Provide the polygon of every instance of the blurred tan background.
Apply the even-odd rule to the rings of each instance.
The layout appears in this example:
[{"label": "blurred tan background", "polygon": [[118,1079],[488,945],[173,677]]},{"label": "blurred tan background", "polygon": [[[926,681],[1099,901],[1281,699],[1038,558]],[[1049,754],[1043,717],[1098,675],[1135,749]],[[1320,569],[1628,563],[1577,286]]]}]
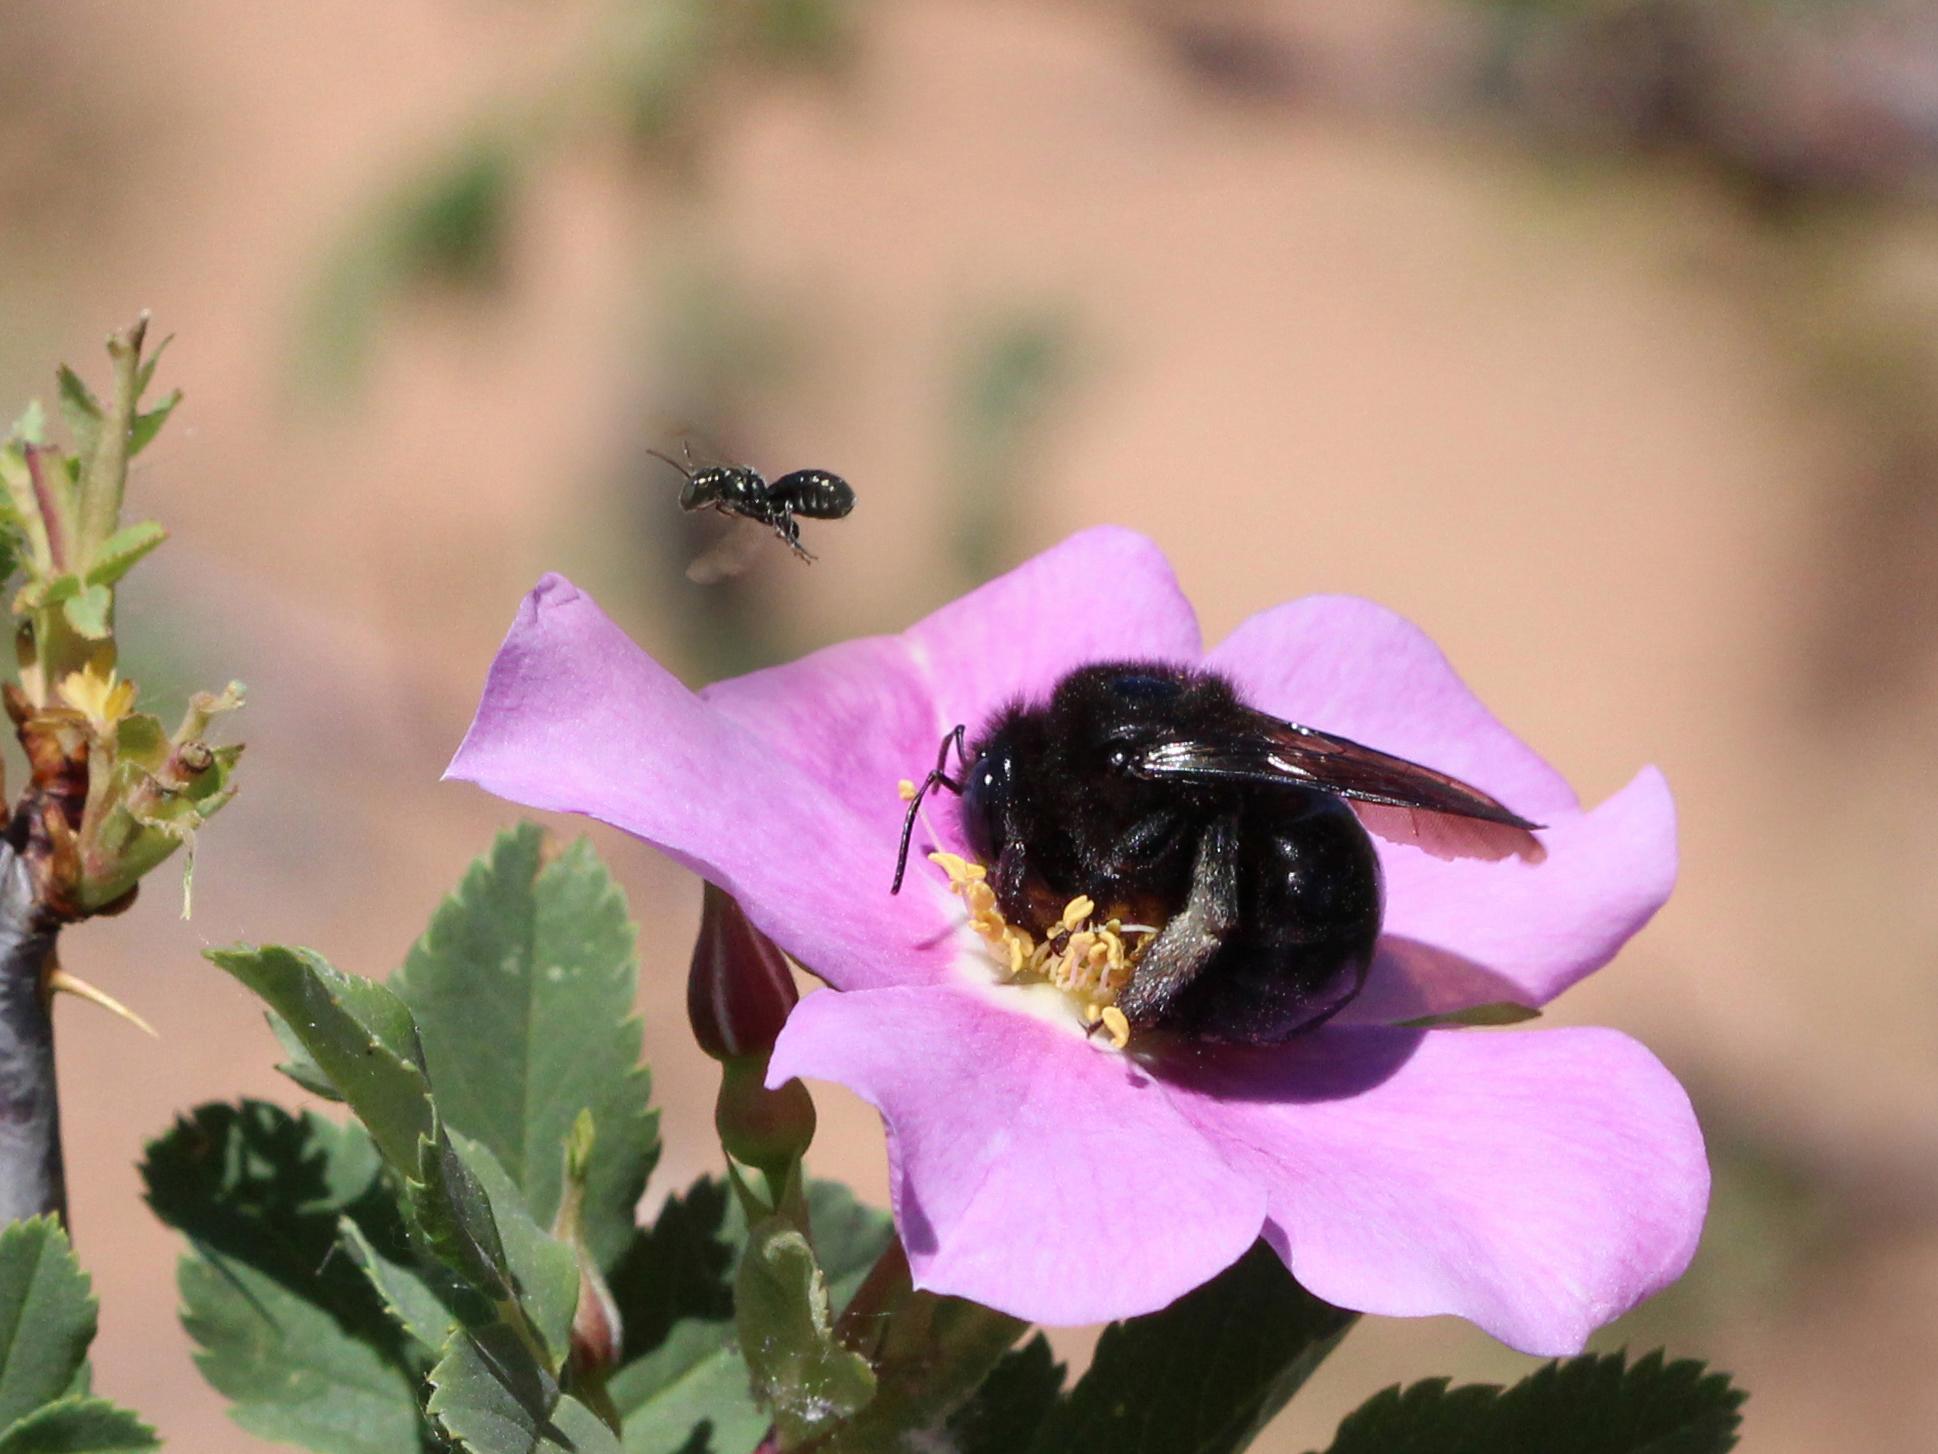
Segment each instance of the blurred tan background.
[{"label": "blurred tan background", "polygon": [[[692,682],[905,621],[1084,524],[1114,519],[1165,545],[1215,640],[1251,611],[1310,590],[1358,591],[1400,608],[1436,636],[1484,698],[1595,800],[1653,760],[1678,791],[1685,858],[1675,901],[1622,959],[1553,1012],[1642,1035],[1690,1085],[1715,1147],[1717,1196],[1697,1269],[1605,1338],[1715,1359],[1749,1386],[1748,1449],[1938,1448],[1938,910],[1930,823],[1938,795],[1938,23],[1930,8],[1870,3],[1030,3],[1013,0],[435,0],[417,5],[66,1],[10,6],[0,22],[0,409],[49,393],[56,360],[98,377],[101,338],[144,306],[175,339],[160,376],[189,394],[130,491],[175,537],[126,589],[124,666],[167,713],[195,686],[246,679],[244,794],[205,838],[191,923],[161,873],[132,914],[72,934],[66,961],[156,1022],[160,1044],[72,1004],[59,1013],[76,1235],[103,1299],[96,1385],[154,1419],[176,1449],[255,1450],[195,1373],[174,1315],[173,1240],[137,1202],[140,1146],[190,1104],[247,1093],[295,1099],[252,1003],[197,952],[234,939],[303,942],[356,971],[386,973],[509,808],[439,778],[519,595],[543,569],[564,569]],[[861,497],[850,521],[807,526],[811,571],[769,549],[735,585],[696,588],[681,569],[709,536],[675,511],[676,479],[644,455],[685,428],[772,472],[815,463],[845,473]],[[643,846],[599,835],[643,925],[643,1010],[667,1139],[655,1195],[711,1167],[711,1067],[686,1044],[678,998],[698,889]],[[1437,1372],[1510,1379],[1527,1364],[1459,1323],[1365,1324],[1260,1449],[1304,1450],[1383,1382]],[[830,1094],[815,1162],[882,1200],[884,1164],[873,1116]]]}]

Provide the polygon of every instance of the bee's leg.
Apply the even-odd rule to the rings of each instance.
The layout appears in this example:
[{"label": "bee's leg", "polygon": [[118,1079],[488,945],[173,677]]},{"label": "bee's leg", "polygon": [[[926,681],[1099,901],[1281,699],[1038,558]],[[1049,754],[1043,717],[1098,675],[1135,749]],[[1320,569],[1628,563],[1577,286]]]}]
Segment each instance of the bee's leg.
[{"label": "bee's leg", "polygon": [[958,725],[942,742],[938,752],[937,765],[911,794],[902,830],[896,870],[890,894],[898,894],[904,880],[913,832],[924,800],[931,790],[939,786],[960,795],[965,783],[949,778],[943,770],[950,742],[954,740],[960,757],[964,726]]},{"label": "bee's leg", "polygon": [[1053,892],[1039,881],[1033,881],[1028,851],[1022,839],[1012,837],[1004,842],[989,870],[989,882],[996,895],[997,907],[1011,925],[1026,926],[1052,924],[1057,921],[1068,899]]},{"label": "bee's leg", "polygon": [[811,563],[817,558],[800,544],[798,523],[790,512],[784,508],[775,512],[770,521],[775,532],[802,562]]},{"label": "bee's leg", "polygon": [[1010,839],[1000,849],[989,881],[996,894],[999,907],[1016,904],[1020,901],[1027,875],[1026,848],[1020,839]]},{"label": "bee's leg", "polygon": [[1027,886],[1029,874],[1026,847],[1021,839],[1012,838],[1005,842],[991,868],[989,882],[996,895],[998,909],[1012,922],[1028,924],[1040,916],[1035,911],[1041,906],[1033,902]]},{"label": "bee's leg", "polygon": [[1235,815],[1215,819],[1199,840],[1190,892],[1183,907],[1168,921],[1138,961],[1130,982],[1118,999],[1118,1005],[1132,1025],[1156,1024],[1218,952],[1239,922],[1240,833]]}]

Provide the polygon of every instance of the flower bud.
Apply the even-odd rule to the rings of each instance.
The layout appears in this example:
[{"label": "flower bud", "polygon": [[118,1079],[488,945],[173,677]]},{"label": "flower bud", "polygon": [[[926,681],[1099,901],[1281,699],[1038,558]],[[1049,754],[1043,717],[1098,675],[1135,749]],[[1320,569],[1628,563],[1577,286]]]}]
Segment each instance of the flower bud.
[{"label": "flower bud", "polygon": [[778,1181],[785,1180],[786,1168],[801,1157],[812,1140],[816,1127],[816,1114],[810,1093],[799,1079],[791,1079],[774,1090],[764,1086],[767,1056],[764,1052],[758,1056],[724,1062],[722,1082],[716,1105],[716,1127],[723,1149],[738,1162],[764,1170]]},{"label": "flower bud", "polygon": [[733,897],[711,883],[704,885],[702,920],[692,959],[688,988],[688,1016],[701,1049],[711,1057],[724,1062],[755,1056],[766,1058],[798,997],[787,963],[778,948],[752,925]]},{"label": "flower bud", "polygon": [[595,1127],[589,1110],[581,1110],[567,1139],[561,1197],[550,1235],[574,1249],[580,1276],[579,1296],[569,1336],[571,1366],[577,1375],[598,1380],[620,1364],[623,1347],[623,1324],[615,1301],[586,1244],[582,1224],[584,1189],[595,1139]]},{"label": "flower bud", "polygon": [[569,1353],[573,1369],[581,1375],[602,1376],[619,1367],[623,1352],[623,1327],[617,1305],[604,1279],[586,1254],[579,1252],[580,1292],[569,1335]]},{"label": "flower bud", "polygon": [[700,1047],[721,1064],[723,1077],[714,1116],[722,1147],[735,1162],[759,1170],[768,1180],[766,1211],[777,1210],[816,1128],[815,1110],[806,1089],[797,1079],[771,1091],[764,1084],[770,1052],[799,996],[784,956],[747,918],[733,897],[709,882],[704,887],[703,912],[688,983],[688,1014]]}]

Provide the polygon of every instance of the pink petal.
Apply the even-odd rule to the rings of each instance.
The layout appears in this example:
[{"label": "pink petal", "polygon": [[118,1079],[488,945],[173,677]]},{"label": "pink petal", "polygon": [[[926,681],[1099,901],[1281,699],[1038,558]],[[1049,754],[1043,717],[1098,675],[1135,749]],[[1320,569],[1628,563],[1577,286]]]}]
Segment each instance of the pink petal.
[{"label": "pink petal", "polygon": [[1260,710],[1347,737],[1452,774],[1492,794],[1522,816],[1545,823],[1578,808],[1577,800],[1563,778],[1497,721],[1467,688],[1429,637],[1400,616],[1367,600],[1315,595],[1253,615],[1208,654],[1207,662],[1236,680],[1246,701]]},{"label": "pink petal", "polygon": [[1095,527],[1073,536],[918,622],[903,635],[943,712],[942,729],[963,721],[974,732],[996,710],[1018,697],[1040,702],[1059,678],[1081,665],[1110,658],[1196,662],[1202,646],[1195,614],[1162,553],[1149,539],[1120,527]]},{"label": "pink petal", "polygon": [[920,782],[934,762],[942,732],[941,715],[904,639],[874,636],[841,643],[789,663],[701,688],[700,698],[767,746],[774,759],[819,782],[848,808],[875,846],[873,871],[852,887],[858,892],[887,894],[893,875],[905,805],[896,792],[902,778]]},{"label": "pink petal", "polygon": [[1390,1315],[1456,1314],[1515,1348],[1544,1356],[1575,1353],[1590,1333],[1678,1277],[1695,1251],[1707,1203],[1709,1176],[1700,1133],[1682,1088],[1646,1049],[1605,1029],[1413,1032],[1369,1027],[1322,1030],[1278,1050],[1217,1056],[1180,1068],[1171,1084],[1175,1103],[1232,1162],[1268,1189],[1270,1238],[1306,1288],[1341,1306]]},{"label": "pink petal", "polygon": [[1609,960],[1667,899],[1677,871],[1673,805],[1661,776],[1649,769],[1591,813],[1583,814],[1565,780],[1498,722],[1464,685],[1433,642],[1404,619],[1370,602],[1346,597],[1313,597],[1254,615],[1207,658],[1234,679],[1253,706],[1450,772],[1496,796],[1517,812],[1549,825],[1543,863],[1435,860],[1419,850],[1376,840],[1388,881],[1385,937],[1365,991],[1342,1018],[1354,1022],[1390,1021],[1502,999],[1539,1006]]},{"label": "pink petal", "polygon": [[994,1003],[973,990],[934,988],[810,994],[794,1011],[774,1051],[768,1084],[799,1076],[837,1081],[879,1108],[887,1128],[894,1212],[918,1287],[971,1299],[1031,1321],[1057,1325],[1086,1324],[1155,1311],[1237,1259],[1259,1234],[1266,1204],[1254,1175],[1233,1170],[1173,1108],[1164,1092],[1135,1061],[1086,1042],[1073,1030]]},{"label": "pink petal", "polygon": [[[902,778],[920,782],[933,765],[945,734],[960,722],[974,735],[1000,707],[1020,697],[1041,698],[1058,678],[1087,661],[1115,657],[1195,661],[1201,646],[1195,615],[1159,549],[1141,535],[1111,526],[1082,531],[924,619],[899,636],[851,640],[792,662],[705,687],[699,695],[845,802],[878,842],[879,868],[861,887],[888,889],[905,808],[895,789]],[[938,831],[952,836],[957,813],[947,801],[928,811]],[[914,845],[918,854],[930,839],[925,831]]]},{"label": "pink petal", "polygon": [[1387,885],[1387,912],[1378,955],[1363,993],[1341,1015],[1345,1023],[1387,1023],[1499,1000],[1541,1006],[1612,958],[1667,900],[1675,881],[1677,864],[1675,810],[1665,781],[1652,767],[1589,813],[1570,815],[1542,835],[1549,856],[1541,863],[1436,860],[1415,849],[1380,844]]},{"label": "pink petal", "polygon": [[887,894],[894,856],[827,784],[843,770],[840,761],[825,762],[817,776],[697,697],[636,646],[591,600],[560,576],[550,575],[526,598],[490,672],[478,713],[446,775],[535,808],[591,815],[647,840],[736,896],[753,922],[804,965],[844,988],[928,981],[945,976],[958,953],[946,899],[941,893]]}]

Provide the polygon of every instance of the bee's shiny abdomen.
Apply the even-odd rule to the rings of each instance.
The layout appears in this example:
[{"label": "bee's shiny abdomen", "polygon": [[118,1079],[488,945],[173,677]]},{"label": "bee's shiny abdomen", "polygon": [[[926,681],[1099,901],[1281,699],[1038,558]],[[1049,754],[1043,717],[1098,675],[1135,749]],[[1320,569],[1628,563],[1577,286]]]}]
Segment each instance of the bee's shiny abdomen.
[{"label": "bee's shiny abdomen", "polygon": [[844,517],[852,510],[855,498],[853,490],[843,478],[823,470],[806,469],[787,473],[772,483],[773,495],[795,513],[814,519],[836,519]]},{"label": "bee's shiny abdomen", "polygon": [[1244,818],[1239,922],[1210,963],[1165,1016],[1165,1026],[1209,1039],[1266,1044],[1279,1043],[1330,1018],[1360,991],[1382,926],[1383,892],[1379,863],[1370,837],[1346,802],[1325,793],[1294,791],[1260,795],[1248,803]]}]

